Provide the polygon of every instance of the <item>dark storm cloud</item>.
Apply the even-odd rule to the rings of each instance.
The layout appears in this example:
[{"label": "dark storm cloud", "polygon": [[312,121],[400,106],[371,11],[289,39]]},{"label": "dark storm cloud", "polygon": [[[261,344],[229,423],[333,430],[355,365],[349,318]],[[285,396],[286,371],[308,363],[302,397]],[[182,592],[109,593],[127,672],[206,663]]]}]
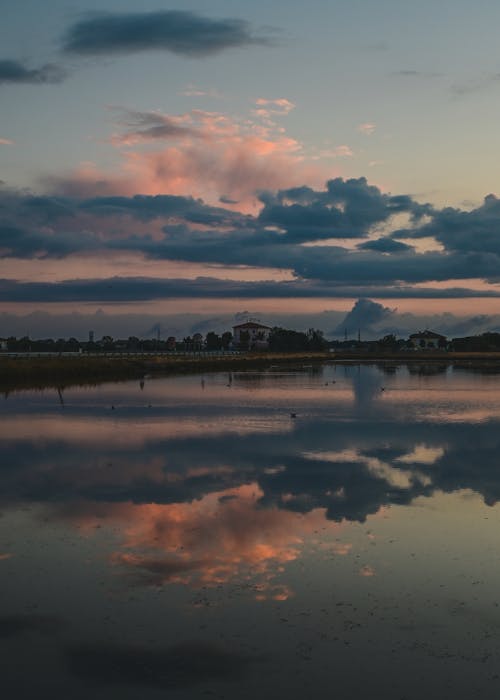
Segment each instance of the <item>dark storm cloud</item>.
[{"label": "dark storm cloud", "polygon": [[[480,207],[470,211],[448,208],[439,210],[417,203],[411,197],[386,195],[362,178],[346,180],[338,178],[327,182],[324,190],[315,190],[306,186],[259,194],[263,209],[255,216],[205,204],[202,200],[186,196],[163,195],[107,196],[86,198],[29,195],[7,191],[0,194],[0,244],[5,256],[24,258],[63,257],[80,252],[123,251],[154,259],[286,269],[315,286],[320,284],[353,288],[352,296],[375,293],[369,289],[395,287],[404,294],[404,288],[422,282],[477,278],[495,281],[500,280],[500,201],[491,194]],[[430,236],[443,245],[444,250],[434,250],[423,254],[400,240]],[[373,238],[375,230],[392,225],[394,214],[407,216],[408,226],[383,237]],[[284,285],[258,288],[259,292],[280,295]],[[342,238],[366,239],[355,248],[343,246]],[[315,292],[303,285],[299,293],[314,296]],[[134,282],[135,290],[146,289],[145,282]],[[117,282],[114,286],[126,294],[127,285]],[[338,245],[330,245],[334,239],[339,239]],[[151,291],[157,282],[149,282]],[[151,222],[151,231],[144,227]]]},{"label": "dark storm cloud", "polygon": [[52,84],[62,82],[66,76],[66,72],[60,67],[54,64],[46,64],[38,68],[28,68],[20,62],[14,60],[4,59],[0,61],[0,84],[11,83],[9,84],[22,83],[40,84],[47,83]]},{"label": "dark storm cloud", "polygon": [[0,221],[0,247],[3,251],[4,257],[11,257],[30,259],[34,257],[45,258],[63,258],[73,253],[93,250],[98,247],[97,240],[87,234],[73,232],[62,235],[48,235],[40,230],[31,231],[4,225]]},{"label": "dark storm cloud", "polygon": [[103,13],[80,20],[69,28],[63,42],[63,50],[68,53],[84,55],[99,55],[120,54],[156,50],[162,50],[185,56],[199,58],[215,54],[230,48],[252,45],[270,45],[270,39],[255,32],[250,24],[242,20],[229,18],[217,20],[186,11],[167,10],[146,13],[122,14]]},{"label": "dark storm cloud", "polygon": [[383,253],[404,253],[413,251],[413,247],[391,238],[387,237],[377,239],[368,241],[358,245],[358,249],[363,250],[371,250]]},{"label": "dark storm cloud", "polygon": [[[90,301],[127,302],[159,299],[198,298],[238,298],[242,299],[281,298],[343,298],[356,296],[360,290],[359,286],[355,288],[344,285],[311,280],[242,282],[206,277],[191,279],[174,278],[170,279],[113,277],[100,279],[79,279],[56,282],[22,282],[0,278],[0,294],[3,302],[81,302]],[[478,292],[457,288],[443,290],[431,288],[420,290],[402,287],[387,288],[381,286],[369,291],[385,298],[467,298],[481,296],[500,297],[500,291]],[[360,319],[349,324],[349,328],[368,328]],[[370,313],[370,324],[383,320]],[[359,300],[367,304],[371,304],[375,307],[382,306],[368,300]]]},{"label": "dark storm cloud", "polygon": [[444,246],[447,251],[466,253],[489,254],[500,255],[500,201],[495,195],[491,194],[485,197],[482,205],[469,211],[462,210],[450,207],[435,211],[430,221],[416,230],[406,230],[395,232],[392,237],[399,238],[408,238],[433,237]]},{"label": "dark storm cloud", "polygon": [[[231,226],[242,230],[246,229],[248,217],[220,207],[212,207],[195,198],[169,195],[121,197],[115,196],[92,198],[84,200],[66,197],[22,195],[10,192],[0,193],[0,247],[5,257],[31,258],[36,257],[57,258],[84,251],[114,249],[140,251],[142,247],[156,249],[150,236],[139,237],[134,234],[103,237],[101,230],[107,220],[114,216],[118,221],[124,217],[141,222],[160,220],[164,222],[181,221],[189,225],[216,226],[222,229]],[[82,220],[82,215],[92,215],[92,220]]]},{"label": "dark storm cloud", "polygon": [[122,278],[116,277],[96,280],[68,280],[57,283],[18,282],[11,280],[0,280],[0,293],[3,301],[26,301],[65,302],[98,301],[104,298],[108,301],[133,301],[166,298],[257,298],[270,297],[281,298],[298,297],[302,298],[334,295],[343,296],[346,292],[323,285],[316,285],[303,281],[279,282],[239,282],[212,278],[180,279]]},{"label": "dark storm cloud", "polygon": [[[128,197],[116,195],[87,198],[81,198],[52,195],[35,195],[6,191],[0,193],[0,223],[9,223],[13,225],[21,221],[28,225],[36,226],[55,225],[62,219],[75,219],[79,213],[90,213],[98,217],[125,216],[142,221],[161,219],[166,222],[173,220],[180,220],[184,222],[223,227],[231,225],[241,228],[252,221],[251,217],[219,207],[214,207],[190,196],[164,195],[136,195]],[[64,225],[71,228],[71,223]]]},{"label": "dark storm cloud", "polygon": [[346,329],[350,330],[351,334],[354,330],[367,331],[371,331],[373,325],[389,321],[395,313],[395,309],[391,309],[369,299],[359,299],[345,317],[343,321],[335,328],[334,334],[343,334]]},{"label": "dark storm cloud", "polygon": [[194,641],[176,645],[163,650],[159,650],[137,646],[130,646],[107,644],[69,647],[65,654],[70,672],[81,680],[92,683],[151,687],[165,691],[193,686],[209,681],[232,681],[241,679],[250,665],[257,661],[257,657],[233,651],[229,651],[207,643]]},{"label": "dark storm cloud", "polygon": [[260,197],[264,206],[258,217],[259,223],[266,226],[277,226],[287,232],[287,240],[300,242],[330,238],[352,238],[365,237],[373,225],[387,221],[392,215],[402,213],[410,214],[415,221],[431,211],[429,205],[420,205],[409,196],[394,196],[383,194],[377,187],[369,185],[365,178],[349,179],[336,178],[327,182],[325,191],[316,191],[308,187],[292,188],[274,193],[262,193]]},{"label": "dark storm cloud", "polygon": [[118,215],[127,215],[142,221],[151,221],[155,219],[179,219],[192,224],[201,224],[205,226],[235,226],[244,227],[251,218],[221,207],[215,207],[204,204],[202,200],[191,197],[170,195],[136,195],[131,197],[114,196],[93,198],[81,201],[74,201],[73,206],[80,211],[87,211],[97,215],[107,216]]},{"label": "dark storm cloud", "polygon": [[[384,254],[373,251],[354,251],[338,246],[317,246],[304,247],[298,244],[287,243],[286,235],[266,231],[250,234],[240,231],[221,236],[217,231],[190,231],[184,227],[165,229],[166,237],[161,240],[136,241],[136,249],[153,258],[239,265],[261,266],[290,269],[299,277],[355,285],[374,285],[414,283],[438,280],[486,278],[492,281],[500,278],[500,256],[487,253],[454,252],[446,255],[439,252],[430,252],[425,254],[409,253],[405,256]],[[134,241],[118,242],[112,246],[134,249]]]}]

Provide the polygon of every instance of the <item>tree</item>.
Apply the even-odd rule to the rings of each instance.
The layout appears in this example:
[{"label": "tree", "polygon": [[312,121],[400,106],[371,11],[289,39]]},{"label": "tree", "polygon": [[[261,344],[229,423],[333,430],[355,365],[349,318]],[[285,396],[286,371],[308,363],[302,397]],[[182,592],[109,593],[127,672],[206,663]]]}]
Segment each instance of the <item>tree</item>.
[{"label": "tree", "polygon": [[231,332],[227,331],[223,333],[221,338],[221,342],[223,349],[227,350],[231,344],[233,340],[233,336]]},{"label": "tree", "polygon": [[134,336],[130,336],[127,341],[127,349],[132,350],[137,350],[140,344],[140,342],[139,338]]},{"label": "tree", "polygon": [[221,346],[221,337],[214,332],[211,331],[207,333],[205,340],[205,345],[206,349],[210,351],[219,350]]},{"label": "tree", "polygon": [[308,339],[308,346],[310,350],[320,352],[326,349],[328,344],[326,340],[324,339],[322,331],[316,329],[310,328],[307,335]]},{"label": "tree", "polygon": [[278,327],[274,327],[271,331],[269,337],[269,350],[277,352],[299,352],[309,349],[309,341],[308,336],[304,333],[285,329]]}]

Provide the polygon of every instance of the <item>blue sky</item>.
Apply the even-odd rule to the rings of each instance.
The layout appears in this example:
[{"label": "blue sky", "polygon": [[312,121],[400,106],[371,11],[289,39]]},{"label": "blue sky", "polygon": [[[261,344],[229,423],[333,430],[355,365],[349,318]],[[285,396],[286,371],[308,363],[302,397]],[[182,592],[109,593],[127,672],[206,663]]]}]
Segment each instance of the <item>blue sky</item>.
[{"label": "blue sky", "polygon": [[[256,299],[258,311],[285,309],[289,299],[317,299],[317,311],[350,307],[356,298],[397,299],[401,309],[428,305],[429,294],[442,301],[441,310],[455,310],[464,297],[472,314],[497,312],[500,208],[494,195],[498,192],[498,115],[500,104],[500,57],[497,45],[500,5],[490,1],[442,0],[437,4],[387,1],[312,2],[184,2],[180,5],[106,0],[102,3],[25,0],[2,9],[2,53],[0,57],[0,213],[0,247],[3,255],[0,310],[15,315],[42,308],[50,313],[118,305],[145,303],[153,313],[166,313],[179,297],[195,311],[201,300],[213,299],[214,312],[235,309],[235,299]],[[227,297],[220,283],[226,281],[245,283],[244,288],[227,285]],[[107,295],[104,280],[115,280],[113,294]],[[145,279],[150,285],[150,298],[144,299]]]}]

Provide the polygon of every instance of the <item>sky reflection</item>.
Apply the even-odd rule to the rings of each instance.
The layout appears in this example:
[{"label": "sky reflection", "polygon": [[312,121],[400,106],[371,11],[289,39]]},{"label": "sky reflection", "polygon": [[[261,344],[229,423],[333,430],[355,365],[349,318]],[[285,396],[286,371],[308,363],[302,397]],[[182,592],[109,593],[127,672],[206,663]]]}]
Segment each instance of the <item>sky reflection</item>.
[{"label": "sky reflection", "polygon": [[[388,374],[377,367],[352,367],[297,371],[287,387],[289,373],[235,375],[207,375],[201,391],[199,376],[147,382],[142,391],[137,383],[67,390],[63,407],[54,392],[13,394],[2,403],[0,487],[0,560],[3,593],[0,604],[0,644],[18,665],[21,643],[34,655],[46,639],[46,658],[36,666],[47,688],[61,687],[83,699],[84,691],[100,694],[105,687],[131,698],[170,689],[187,698],[234,683],[244,698],[256,692],[302,697],[306,686],[285,682],[282,670],[310,663],[316,688],[328,678],[331,653],[340,661],[336,673],[344,698],[359,657],[368,663],[377,692],[387,688],[377,669],[386,665],[377,649],[397,658],[401,669],[387,698],[404,694],[403,675],[417,663],[430,664],[442,693],[447,686],[438,659],[476,663],[485,656],[486,681],[492,682],[497,657],[492,642],[500,626],[497,597],[500,478],[500,428],[496,400],[500,379],[450,371],[421,375],[401,367]],[[207,669],[202,668],[187,649],[205,649]],[[164,671],[177,663],[187,671],[167,678]],[[120,676],[108,664],[131,668]],[[464,689],[472,687],[456,672]],[[258,685],[264,673],[267,692]]]},{"label": "sky reflection", "polygon": [[[4,503],[7,507],[26,500],[63,506],[67,502],[183,504],[254,485],[256,506],[306,513],[322,507],[328,520],[363,520],[384,505],[410,503],[418,496],[468,487],[480,493],[488,504],[498,501],[500,483],[494,478],[498,440],[497,377],[473,391],[475,377],[444,374],[422,377],[400,369],[387,377],[374,367],[327,368],[322,373],[302,371],[294,375],[293,401],[279,389],[268,399],[277,375],[251,373],[238,386],[239,378],[234,375],[229,404],[218,402],[225,375],[208,375],[202,395],[194,401],[192,389],[199,384],[199,378],[182,378],[191,389],[183,393],[181,379],[161,380],[140,392],[135,384],[116,385],[121,402],[114,411],[108,408],[114,385],[99,390],[94,397],[91,389],[71,390],[68,403],[58,407],[49,391],[43,413],[43,394],[36,394],[28,406],[37,410],[27,418],[17,396],[3,403],[6,415],[2,421],[2,447],[6,459],[0,475]],[[96,402],[103,415],[94,416]],[[469,421],[471,414],[477,417],[477,423]],[[297,416],[291,419],[290,407]]]}]

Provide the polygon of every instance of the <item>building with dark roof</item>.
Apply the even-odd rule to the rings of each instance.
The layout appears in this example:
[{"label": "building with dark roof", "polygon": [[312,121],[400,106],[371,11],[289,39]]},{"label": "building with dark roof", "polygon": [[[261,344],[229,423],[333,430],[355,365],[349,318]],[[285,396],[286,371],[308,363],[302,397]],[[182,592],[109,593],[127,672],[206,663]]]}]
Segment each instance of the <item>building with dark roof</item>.
[{"label": "building with dark roof", "polygon": [[235,347],[254,349],[267,349],[269,344],[269,337],[271,330],[271,328],[255,321],[247,321],[247,322],[233,326],[233,343]]}]

